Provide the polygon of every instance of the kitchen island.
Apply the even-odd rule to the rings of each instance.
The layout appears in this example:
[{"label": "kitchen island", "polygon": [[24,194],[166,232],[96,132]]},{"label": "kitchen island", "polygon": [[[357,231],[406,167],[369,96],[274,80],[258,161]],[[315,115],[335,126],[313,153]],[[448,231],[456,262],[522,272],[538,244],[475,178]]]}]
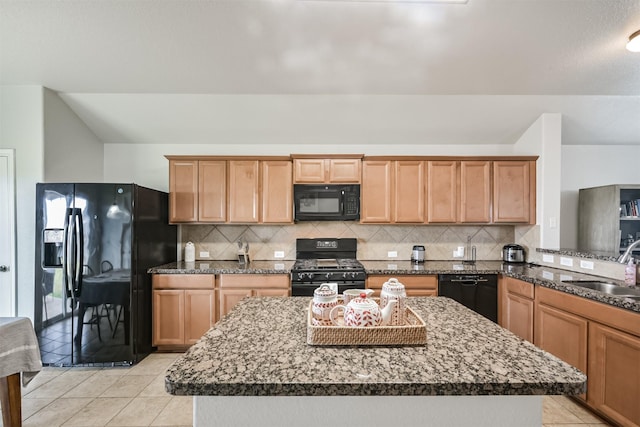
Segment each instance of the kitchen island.
[{"label": "kitchen island", "polygon": [[576,395],[586,391],[586,375],[450,299],[439,297],[410,298],[408,304],[424,319],[427,326],[427,345],[406,347],[322,347],[306,345],[306,313],[310,298],[247,298],[240,303],[169,368],[165,381],[167,391],[173,395],[194,395],[194,425],[338,425],[443,425],[540,426],[542,422],[542,395]]}]

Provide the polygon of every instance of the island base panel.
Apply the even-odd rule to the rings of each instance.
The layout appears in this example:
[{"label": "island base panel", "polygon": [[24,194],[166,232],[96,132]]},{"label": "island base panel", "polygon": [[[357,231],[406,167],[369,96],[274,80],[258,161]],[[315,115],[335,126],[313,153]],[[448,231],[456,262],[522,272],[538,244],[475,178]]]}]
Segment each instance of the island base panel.
[{"label": "island base panel", "polygon": [[401,425],[424,425],[427,420],[429,426],[490,427],[534,426],[539,427],[542,423],[542,396],[534,395],[521,396],[313,396],[194,396],[194,426],[268,426],[301,425],[308,427],[335,425],[365,425],[378,426]]}]

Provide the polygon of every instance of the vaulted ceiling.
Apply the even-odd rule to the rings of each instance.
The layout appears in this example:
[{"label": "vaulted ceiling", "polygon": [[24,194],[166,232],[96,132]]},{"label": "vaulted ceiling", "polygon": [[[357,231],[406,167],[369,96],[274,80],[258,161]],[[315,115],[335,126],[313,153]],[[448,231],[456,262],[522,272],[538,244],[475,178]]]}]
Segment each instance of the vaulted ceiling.
[{"label": "vaulted ceiling", "polygon": [[[543,112],[563,112],[563,144],[640,144],[640,53],[630,53],[624,47],[629,35],[640,28],[640,0],[469,0],[465,3],[326,0],[263,0],[49,1],[1,0],[0,5],[0,84],[5,85],[41,85],[56,91],[105,143],[207,142],[222,132],[243,132],[247,126],[258,143],[260,131],[270,129],[261,121],[306,120],[309,132],[324,127],[356,126],[388,119],[390,128],[415,129],[406,135],[408,142],[469,143],[504,143]],[[225,122],[215,122],[221,111],[232,117]],[[398,109],[407,109],[407,119],[398,119]],[[320,121],[313,114],[329,115]]]}]

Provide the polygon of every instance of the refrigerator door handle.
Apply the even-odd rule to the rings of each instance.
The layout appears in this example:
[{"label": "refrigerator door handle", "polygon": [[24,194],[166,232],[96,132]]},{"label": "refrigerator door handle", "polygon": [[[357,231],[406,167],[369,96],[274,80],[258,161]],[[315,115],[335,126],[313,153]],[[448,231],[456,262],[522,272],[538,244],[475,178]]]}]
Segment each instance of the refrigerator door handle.
[{"label": "refrigerator door handle", "polygon": [[70,254],[71,248],[71,243],[70,241],[72,234],[70,229],[73,227],[73,223],[72,219],[74,215],[72,208],[67,208],[65,216],[63,250],[63,258],[62,262],[63,272],[63,279],[67,298],[71,298],[72,294],[72,283],[73,278],[70,277],[70,272],[73,271],[73,266],[69,264],[73,263],[73,258]]},{"label": "refrigerator door handle", "polygon": [[75,237],[76,241],[77,261],[75,272],[75,279],[74,294],[75,298],[80,297],[82,289],[82,285],[84,265],[84,243],[83,220],[82,213],[81,209],[76,208],[76,220],[78,221],[76,229]]}]

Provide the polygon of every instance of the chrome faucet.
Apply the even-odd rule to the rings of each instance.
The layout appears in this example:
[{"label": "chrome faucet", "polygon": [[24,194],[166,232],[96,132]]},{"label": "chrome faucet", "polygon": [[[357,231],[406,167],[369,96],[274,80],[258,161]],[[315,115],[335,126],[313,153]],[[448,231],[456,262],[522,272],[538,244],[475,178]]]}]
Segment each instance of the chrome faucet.
[{"label": "chrome faucet", "polygon": [[618,262],[623,264],[627,264],[631,258],[631,254],[634,248],[640,246],[640,239],[630,244],[626,250],[623,255],[622,255],[618,258]]}]

